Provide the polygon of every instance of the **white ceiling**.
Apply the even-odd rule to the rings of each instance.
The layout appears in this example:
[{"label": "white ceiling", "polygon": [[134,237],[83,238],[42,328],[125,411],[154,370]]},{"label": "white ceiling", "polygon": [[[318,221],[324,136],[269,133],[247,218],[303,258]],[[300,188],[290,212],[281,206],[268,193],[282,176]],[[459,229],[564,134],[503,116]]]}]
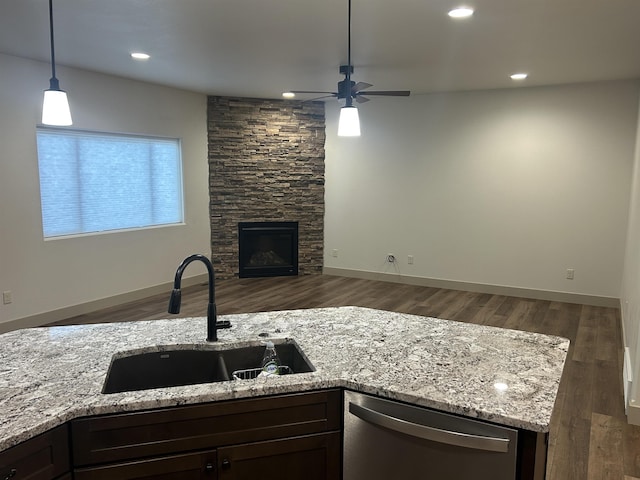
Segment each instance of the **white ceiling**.
[{"label": "white ceiling", "polygon": [[[54,0],[56,63],[216,95],[276,98],[285,90],[336,90],[339,65],[347,62],[347,0]],[[640,0],[473,0],[468,2],[453,0],[353,0],[352,42],[353,80],[374,83],[374,89],[411,90],[413,94],[441,91],[497,88],[517,85],[508,76],[515,71],[529,71],[530,77],[520,85],[530,86],[616,79],[640,78]],[[0,52],[49,62],[48,0],[0,0]],[[476,9],[473,18],[455,22],[446,15],[448,10],[463,3]],[[153,56],[147,62],[137,62],[129,58],[130,51],[144,51]],[[65,76],[58,75],[63,89]]]}]

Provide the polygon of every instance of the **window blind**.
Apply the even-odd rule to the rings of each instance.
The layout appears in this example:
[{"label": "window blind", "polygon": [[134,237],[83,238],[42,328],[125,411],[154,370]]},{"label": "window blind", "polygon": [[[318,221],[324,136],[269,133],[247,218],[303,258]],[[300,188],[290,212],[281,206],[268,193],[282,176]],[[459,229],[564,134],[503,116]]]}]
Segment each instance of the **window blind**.
[{"label": "window blind", "polygon": [[176,139],[37,128],[37,141],[44,238],[59,236],[171,224],[183,222],[182,168],[181,164],[180,141]]}]

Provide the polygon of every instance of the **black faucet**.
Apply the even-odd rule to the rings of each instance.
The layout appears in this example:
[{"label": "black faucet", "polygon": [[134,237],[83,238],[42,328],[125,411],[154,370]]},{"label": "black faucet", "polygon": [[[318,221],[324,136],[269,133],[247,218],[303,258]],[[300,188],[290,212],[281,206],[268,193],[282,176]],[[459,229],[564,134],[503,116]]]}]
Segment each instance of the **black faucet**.
[{"label": "black faucet", "polygon": [[232,325],[227,321],[221,322],[217,322],[217,311],[215,303],[215,276],[213,266],[210,260],[202,254],[193,254],[185,259],[178,268],[175,275],[174,285],[169,302],[168,313],[176,314],[180,312],[181,298],[181,281],[182,275],[186,267],[192,262],[198,260],[204,263],[208,271],[208,276],[209,298],[207,312],[207,341],[212,342],[217,341],[217,328],[228,328]]}]

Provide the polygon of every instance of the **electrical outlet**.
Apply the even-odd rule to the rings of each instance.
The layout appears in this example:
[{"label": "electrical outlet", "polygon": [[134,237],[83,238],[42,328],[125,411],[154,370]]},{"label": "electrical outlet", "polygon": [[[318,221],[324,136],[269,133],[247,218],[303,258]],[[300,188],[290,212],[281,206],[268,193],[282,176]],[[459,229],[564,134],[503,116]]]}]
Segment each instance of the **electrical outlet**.
[{"label": "electrical outlet", "polygon": [[4,291],[2,295],[3,300],[3,304],[7,305],[8,304],[12,303],[12,292],[10,291]]},{"label": "electrical outlet", "polygon": [[331,256],[335,258],[339,257],[338,256],[338,249],[333,249],[331,253]]},{"label": "electrical outlet", "polygon": [[387,255],[387,262],[391,263],[395,263],[396,260],[395,255],[390,253],[390,254]]},{"label": "electrical outlet", "polygon": [[407,259],[407,263],[410,265],[414,264],[414,259],[413,255],[408,255]]},{"label": "electrical outlet", "polygon": [[574,273],[575,273],[574,269],[569,268],[569,269],[566,270],[566,279],[573,280],[574,278]]}]

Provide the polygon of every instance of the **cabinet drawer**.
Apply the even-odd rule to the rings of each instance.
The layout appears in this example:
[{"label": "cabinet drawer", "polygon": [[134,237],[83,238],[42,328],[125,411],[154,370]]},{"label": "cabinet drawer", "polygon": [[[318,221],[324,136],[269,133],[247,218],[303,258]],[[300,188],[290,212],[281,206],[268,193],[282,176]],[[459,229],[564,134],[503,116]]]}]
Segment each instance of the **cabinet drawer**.
[{"label": "cabinet drawer", "polygon": [[168,456],[108,465],[104,466],[75,469],[74,474],[74,480],[152,480],[173,480],[177,479],[184,480],[216,479],[216,450],[203,452]]},{"label": "cabinet drawer", "polygon": [[0,453],[0,479],[6,478],[15,470],[11,480],[49,480],[62,475],[70,470],[69,463],[69,454],[67,426],[63,425],[15,446]]},{"label": "cabinet drawer", "polygon": [[159,410],[108,415],[74,420],[71,424],[72,445],[75,465],[80,466],[196,450],[216,448],[220,446],[260,441],[342,429],[341,393],[338,389],[316,392],[228,401],[163,409]]}]

